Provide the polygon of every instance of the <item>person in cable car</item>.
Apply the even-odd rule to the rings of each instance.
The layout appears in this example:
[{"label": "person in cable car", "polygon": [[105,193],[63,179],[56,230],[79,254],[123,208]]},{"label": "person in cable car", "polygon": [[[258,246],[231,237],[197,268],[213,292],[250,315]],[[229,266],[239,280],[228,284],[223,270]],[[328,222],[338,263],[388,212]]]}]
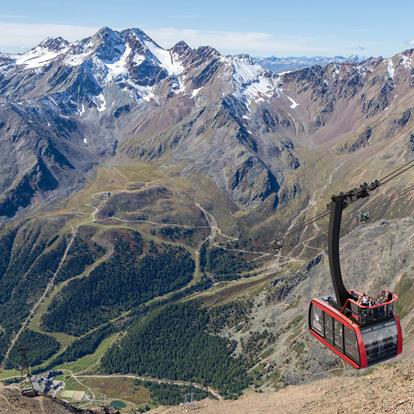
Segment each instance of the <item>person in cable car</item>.
[{"label": "person in cable car", "polygon": [[281,250],[283,246],[283,240],[275,240],[271,242],[271,245],[273,249],[277,252]]},{"label": "person in cable car", "polygon": [[370,218],[369,212],[360,212],[359,215],[359,221],[362,223],[367,222]]}]

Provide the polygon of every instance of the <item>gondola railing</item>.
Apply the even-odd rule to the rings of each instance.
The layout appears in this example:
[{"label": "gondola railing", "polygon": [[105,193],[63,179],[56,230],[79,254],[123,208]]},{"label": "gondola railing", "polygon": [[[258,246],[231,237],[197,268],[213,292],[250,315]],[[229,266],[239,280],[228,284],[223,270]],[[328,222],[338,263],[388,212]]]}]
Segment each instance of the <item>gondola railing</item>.
[{"label": "gondola railing", "polygon": [[[341,311],[345,315],[351,318],[361,325],[369,324],[392,318],[394,314],[394,309],[395,303],[398,299],[397,295],[388,291],[384,291],[382,296],[387,299],[382,303],[378,303],[368,306],[363,305],[356,300],[348,298]],[[361,296],[359,292],[352,291],[352,296],[357,298]]]}]

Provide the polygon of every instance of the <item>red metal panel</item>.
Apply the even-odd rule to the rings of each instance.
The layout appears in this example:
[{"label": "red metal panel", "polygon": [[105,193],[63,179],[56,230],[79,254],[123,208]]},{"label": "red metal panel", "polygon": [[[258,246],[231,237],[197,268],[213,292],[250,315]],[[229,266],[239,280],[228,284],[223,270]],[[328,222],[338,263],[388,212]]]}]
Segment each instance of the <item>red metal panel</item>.
[{"label": "red metal panel", "polygon": [[353,322],[343,314],[339,311],[328,304],[324,301],[317,299],[312,299],[311,303],[312,303],[316,304],[319,308],[323,308],[324,311],[334,318],[338,320],[342,323],[349,328],[354,331],[359,328],[357,324]]},{"label": "red metal panel", "polygon": [[[350,329],[355,332],[357,340],[359,352],[360,362],[359,364],[356,363],[346,355],[342,353],[318,333],[313,330],[309,324],[311,334],[329,349],[352,366],[357,369],[368,367],[368,361],[365,346],[359,326],[336,309],[331,306],[324,301],[317,299],[312,299],[311,303],[321,309],[327,314],[339,321]],[[398,337],[397,340],[397,356],[402,352],[403,344],[402,328],[398,316],[394,314],[397,330]]]},{"label": "red metal panel", "polygon": [[397,355],[398,355],[402,352],[403,346],[403,339],[402,330],[399,318],[398,317],[395,313],[394,315],[397,328],[398,335],[397,342]]},{"label": "red metal panel", "polygon": [[323,301],[318,299],[312,299],[311,303],[322,309],[326,313],[332,317],[340,322],[354,332],[355,332],[357,340],[358,345],[360,362],[359,364],[355,362],[350,358],[346,355],[341,352],[327,341],[319,334],[313,330],[309,324],[311,334],[324,345],[342,359],[353,367],[353,368],[358,369],[367,367],[367,359],[366,352],[361,333],[359,328],[357,324],[353,322],[340,312]]}]

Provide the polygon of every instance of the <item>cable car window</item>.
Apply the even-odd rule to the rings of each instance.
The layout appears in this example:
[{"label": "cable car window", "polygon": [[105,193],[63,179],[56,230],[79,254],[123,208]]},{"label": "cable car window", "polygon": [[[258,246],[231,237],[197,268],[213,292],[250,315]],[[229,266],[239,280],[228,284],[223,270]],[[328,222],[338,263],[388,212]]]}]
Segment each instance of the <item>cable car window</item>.
[{"label": "cable car window", "polygon": [[344,352],[343,333],[343,327],[342,323],[334,319],[334,333],[335,347],[343,353]]},{"label": "cable car window", "polygon": [[312,305],[311,318],[311,328],[322,336],[324,335],[323,326],[323,310],[318,307],[314,305]]},{"label": "cable car window", "polygon": [[351,359],[355,362],[359,364],[359,351],[358,344],[355,332],[347,327],[348,326],[344,326],[343,329],[344,336],[345,354]]},{"label": "cable car window", "polygon": [[397,354],[398,332],[395,320],[362,328],[361,332],[365,346],[367,355],[368,363],[378,362],[396,355]]},{"label": "cable car window", "polygon": [[333,318],[326,313],[325,314],[325,339],[332,344],[334,343],[333,334]]}]

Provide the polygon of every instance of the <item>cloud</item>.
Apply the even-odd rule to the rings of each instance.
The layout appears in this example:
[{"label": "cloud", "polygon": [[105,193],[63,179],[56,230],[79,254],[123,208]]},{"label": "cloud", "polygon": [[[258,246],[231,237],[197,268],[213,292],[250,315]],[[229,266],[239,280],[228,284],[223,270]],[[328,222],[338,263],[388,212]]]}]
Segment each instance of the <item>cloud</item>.
[{"label": "cloud", "polygon": [[[179,41],[184,40],[192,47],[207,45],[214,47],[223,53],[248,53],[260,56],[271,55],[333,55],[356,48],[336,45],[332,47],[327,46],[325,41],[302,37],[285,37],[277,38],[272,34],[261,32],[224,31],[189,29],[179,29],[171,27],[157,28],[147,28],[142,29],[159,44],[164,47],[170,47]],[[100,27],[53,24],[38,24],[8,23],[3,21],[0,25],[0,51],[8,52],[31,48],[47,37],[61,36],[70,41],[78,40],[89,36],[98,31]]]},{"label": "cloud", "polygon": [[409,45],[414,45],[414,39],[410,39],[412,40],[408,40],[407,43]]},{"label": "cloud", "polygon": [[23,48],[27,49],[32,47],[47,37],[54,37],[61,36],[67,40],[72,41],[86,37],[96,32],[100,28],[94,27],[70,25],[48,24],[29,24],[0,22],[0,50],[5,51],[15,51]]},{"label": "cloud", "polygon": [[160,44],[166,47],[170,47],[180,40],[186,41],[190,46],[195,47],[206,45],[212,46],[223,52],[232,53],[238,53],[245,52],[259,54],[314,54],[335,53],[336,50],[326,47],[317,46],[312,39],[300,38],[275,38],[272,34],[261,32],[253,32],[219,31],[191,29],[161,28],[147,29],[146,32],[155,40]]}]

